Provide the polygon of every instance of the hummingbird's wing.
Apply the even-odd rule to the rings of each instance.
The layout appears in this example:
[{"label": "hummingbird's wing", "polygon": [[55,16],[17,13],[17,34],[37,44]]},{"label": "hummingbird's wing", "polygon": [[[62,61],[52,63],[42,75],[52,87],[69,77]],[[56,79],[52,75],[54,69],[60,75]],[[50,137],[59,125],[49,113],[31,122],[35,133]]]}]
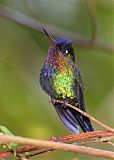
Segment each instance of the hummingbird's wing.
[{"label": "hummingbird's wing", "polygon": [[[80,109],[85,112],[86,112],[86,109],[84,101],[83,88],[82,77],[80,71],[80,69],[76,66],[75,70],[74,74],[75,72],[75,89],[78,105],[79,109]],[[88,118],[85,116],[80,114],[73,110],[74,115],[79,124],[81,128],[84,132],[92,132],[94,130],[90,121],[89,118]]]}]

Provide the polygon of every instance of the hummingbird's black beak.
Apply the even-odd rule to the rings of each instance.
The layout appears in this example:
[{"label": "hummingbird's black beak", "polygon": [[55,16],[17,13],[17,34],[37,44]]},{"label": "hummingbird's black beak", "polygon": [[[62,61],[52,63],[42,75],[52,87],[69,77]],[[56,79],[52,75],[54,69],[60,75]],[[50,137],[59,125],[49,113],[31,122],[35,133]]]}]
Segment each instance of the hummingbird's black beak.
[{"label": "hummingbird's black beak", "polygon": [[53,46],[56,46],[56,44],[52,38],[44,28],[43,29],[44,33],[45,33]]}]

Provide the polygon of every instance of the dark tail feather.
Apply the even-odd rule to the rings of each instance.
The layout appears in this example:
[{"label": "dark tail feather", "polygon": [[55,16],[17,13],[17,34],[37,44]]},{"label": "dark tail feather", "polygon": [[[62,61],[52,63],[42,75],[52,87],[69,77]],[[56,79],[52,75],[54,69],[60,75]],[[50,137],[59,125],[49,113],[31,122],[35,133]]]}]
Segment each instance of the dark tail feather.
[{"label": "dark tail feather", "polygon": [[72,112],[71,112],[69,108],[66,108],[63,104],[59,103],[54,103],[54,106],[60,118],[65,125],[73,132],[78,134],[79,132],[79,125],[75,117]]},{"label": "dark tail feather", "polygon": [[90,121],[89,118],[88,118],[84,116],[83,115],[84,124],[86,127],[86,132],[93,132],[94,130]]},{"label": "dark tail feather", "polygon": [[[90,121],[88,117],[84,116],[79,113],[75,114],[77,113],[74,111],[72,112],[75,112],[74,115],[76,118],[78,122],[81,127],[81,129],[85,132],[90,132],[94,131],[94,130]],[[82,86],[79,86],[79,106],[81,107],[79,107],[82,111],[86,112],[86,109],[84,101],[83,91]]]},{"label": "dark tail feather", "polygon": [[69,108],[60,103],[56,102],[55,104],[54,102],[54,106],[60,118],[67,127],[75,133],[79,133],[79,125],[83,131],[86,132],[90,132],[94,131],[94,130],[90,121],[89,118],[86,117],[82,115],[73,109],[71,108]]},{"label": "dark tail feather", "polygon": [[88,118],[84,116],[78,114],[80,113],[75,113],[75,117],[80,126],[84,133],[85,132],[93,132],[94,130],[90,121],[89,118]]},{"label": "dark tail feather", "polygon": [[91,122],[89,118],[83,115],[75,110],[71,108],[70,109],[70,110],[77,121],[79,125],[83,131],[84,132],[93,132],[94,130],[92,126]]}]

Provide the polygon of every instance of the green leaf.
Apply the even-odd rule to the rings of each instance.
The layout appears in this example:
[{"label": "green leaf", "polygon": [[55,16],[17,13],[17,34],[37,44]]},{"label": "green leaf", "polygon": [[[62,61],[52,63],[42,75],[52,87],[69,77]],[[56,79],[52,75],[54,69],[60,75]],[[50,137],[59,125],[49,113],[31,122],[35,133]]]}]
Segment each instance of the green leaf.
[{"label": "green leaf", "polygon": [[[16,150],[17,144],[13,143],[6,143],[8,144],[3,144],[3,147],[6,148],[13,150],[14,154],[15,157],[16,155]],[[9,128],[8,130],[5,126],[0,125],[0,134],[13,136],[13,135],[10,130],[9,132]]]}]

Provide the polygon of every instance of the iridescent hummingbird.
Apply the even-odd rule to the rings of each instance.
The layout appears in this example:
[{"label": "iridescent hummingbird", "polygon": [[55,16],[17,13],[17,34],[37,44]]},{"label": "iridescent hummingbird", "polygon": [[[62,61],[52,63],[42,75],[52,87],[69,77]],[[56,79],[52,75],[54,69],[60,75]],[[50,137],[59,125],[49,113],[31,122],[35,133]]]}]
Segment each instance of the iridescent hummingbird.
[{"label": "iridescent hummingbird", "polygon": [[[40,73],[40,83],[42,88],[51,98],[53,104],[60,118],[63,122],[71,131],[75,133],[79,133],[80,127],[85,132],[92,132],[93,130],[92,124],[88,118],[79,113],[75,110],[71,108],[70,108],[65,104],[66,102],[73,105],[77,107],[83,111],[86,112],[84,100],[82,79],[79,67],[75,64],[74,49],[73,49],[71,40],[70,40],[66,38],[59,38],[55,40],[53,40],[51,36],[47,33],[47,31],[43,28],[44,31],[51,43],[51,45],[48,51],[48,54]],[[63,100],[64,104],[54,101],[55,100]]]}]

